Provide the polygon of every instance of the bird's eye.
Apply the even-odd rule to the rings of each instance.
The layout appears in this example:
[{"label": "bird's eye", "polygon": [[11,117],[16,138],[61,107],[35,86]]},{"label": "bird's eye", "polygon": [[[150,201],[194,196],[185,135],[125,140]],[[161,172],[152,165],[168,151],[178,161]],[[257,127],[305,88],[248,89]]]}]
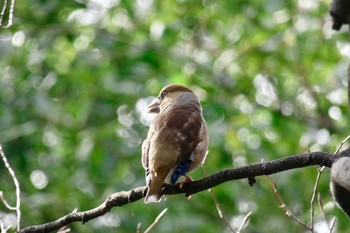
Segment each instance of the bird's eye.
[{"label": "bird's eye", "polygon": [[169,93],[167,91],[163,91],[161,94],[161,98],[163,98]]}]

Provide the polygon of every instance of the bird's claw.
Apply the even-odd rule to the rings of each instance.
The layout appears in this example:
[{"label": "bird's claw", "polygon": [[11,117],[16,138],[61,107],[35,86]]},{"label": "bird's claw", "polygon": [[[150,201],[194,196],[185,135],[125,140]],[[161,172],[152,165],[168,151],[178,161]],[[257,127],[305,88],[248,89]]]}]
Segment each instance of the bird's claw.
[{"label": "bird's claw", "polygon": [[182,189],[184,184],[190,182],[192,182],[193,181],[191,177],[187,175],[185,175],[185,180],[184,180],[180,182],[179,181],[179,185],[180,189]]}]

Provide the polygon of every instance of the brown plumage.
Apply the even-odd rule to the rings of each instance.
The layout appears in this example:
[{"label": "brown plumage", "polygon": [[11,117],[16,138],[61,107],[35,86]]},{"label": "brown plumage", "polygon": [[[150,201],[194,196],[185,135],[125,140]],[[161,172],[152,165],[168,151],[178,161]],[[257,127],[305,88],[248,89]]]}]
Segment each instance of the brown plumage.
[{"label": "brown plumage", "polygon": [[208,143],[208,131],[207,126],[203,117],[200,103],[196,95],[189,88],[179,85],[168,85],[161,90],[159,96],[148,107],[149,112],[158,114],[150,126],[147,138],[143,143],[142,148],[142,164],[146,171],[146,182],[148,186],[148,191],[145,198],[145,203],[154,202],[159,202],[161,197],[160,193],[164,183],[168,182],[175,183],[180,176],[184,176],[189,179],[186,173],[192,171],[204,162],[207,153]]}]

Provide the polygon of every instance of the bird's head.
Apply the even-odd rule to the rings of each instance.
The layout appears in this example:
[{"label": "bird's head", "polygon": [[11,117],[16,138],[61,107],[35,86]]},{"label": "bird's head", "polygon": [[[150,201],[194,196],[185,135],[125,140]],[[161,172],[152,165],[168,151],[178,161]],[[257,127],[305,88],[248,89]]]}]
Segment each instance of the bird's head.
[{"label": "bird's head", "polygon": [[193,102],[193,101],[199,104],[198,98],[197,97],[193,92],[192,90],[184,86],[175,84],[165,86],[159,93],[158,97],[153,101],[151,103],[147,108],[148,112],[151,113],[159,113],[164,109],[169,106],[175,104],[185,104],[189,102]]}]

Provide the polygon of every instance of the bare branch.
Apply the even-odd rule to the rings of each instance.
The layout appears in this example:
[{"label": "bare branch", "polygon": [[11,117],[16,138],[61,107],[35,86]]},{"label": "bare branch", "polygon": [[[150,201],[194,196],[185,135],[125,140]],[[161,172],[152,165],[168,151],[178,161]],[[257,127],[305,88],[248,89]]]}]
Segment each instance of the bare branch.
[{"label": "bare branch", "polygon": [[340,144],[337,148],[335,152],[335,154],[338,153],[339,153],[339,152],[342,147],[346,142],[347,141],[350,139],[350,135],[348,135]]},{"label": "bare branch", "polygon": [[249,219],[252,213],[251,211],[247,213],[242,222],[237,232],[238,233],[240,233],[245,225],[246,223]]},{"label": "bare branch", "polygon": [[271,177],[270,179],[271,183],[273,188],[273,190],[277,198],[280,203],[280,208],[282,208],[285,212],[286,215],[295,221],[300,225],[304,227],[306,229],[310,230],[312,233],[313,231],[312,227],[307,226],[307,224],[306,224],[299,219],[293,214],[285,203],[278,191],[277,188],[277,186],[275,182]]},{"label": "bare branch", "polygon": [[0,214],[0,228],[1,232],[5,232],[5,228],[4,224],[2,220],[2,216]]},{"label": "bare branch", "polygon": [[0,191],[0,200],[2,201],[6,208],[8,208],[10,210],[16,210],[16,207],[11,206],[6,200],[2,191]]},{"label": "bare branch", "polygon": [[3,26],[3,18],[5,14],[8,5],[8,1],[6,0],[4,0],[4,4],[0,13],[0,27],[5,28],[10,28],[8,27],[12,26],[13,18],[13,14],[14,10],[15,0],[11,0],[11,2],[8,15],[8,22],[6,26]]},{"label": "bare branch", "polygon": [[330,232],[331,233],[332,231],[332,226],[330,226],[329,222],[328,222],[324,211],[324,207],[321,195],[322,194],[318,193],[318,203],[320,210],[320,214],[321,212],[322,217],[327,224],[328,228]]},{"label": "bare branch", "polygon": [[0,27],[2,25],[3,17],[5,13],[7,6],[7,0],[4,0],[2,9],[0,15]]},{"label": "bare branch", "polygon": [[336,217],[333,217],[332,222],[331,220],[330,233],[332,233],[335,226],[336,221]]},{"label": "bare branch", "polygon": [[[221,207],[215,195],[212,191],[212,189],[208,189],[209,192],[213,200],[215,205],[220,218],[221,218],[223,222],[227,225],[231,232],[236,233],[238,232],[234,229],[233,228],[227,219],[221,208]],[[207,177],[207,173],[205,168],[204,165],[204,164],[201,165],[202,171],[205,177]]]},{"label": "bare branch", "polygon": [[165,214],[166,213],[168,209],[166,207],[156,218],[152,224],[146,229],[144,233],[149,233],[152,229],[159,221]]},{"label": "bare branch", "polygon": [[137,225],[136,233],[141,233],[141,223],[140,221]]},{"label": "bare branch", "polygon": [[52,222],[40,225],[28,227],[21,230],[19,232],[25,233],[32,232],[49,232],[60,228],[69,224],[73,222],[80,222],[85,223],[92,219],[96,218],[103,215],[107,213],[115,206],[122,206],[129,203],[134,202],[144,197],[148,188],[144,185],[143,187],[139,187],[129,191],[124,191],[116,193],[112,195],[103,203],[99,206],[93,209],[81,212],[74,211],[64,216],[59,219]]},{"label": "bare branch", "polygon": [[[245,179],[249,177],[254,177],[276,173],[292,169],[316,165],[330,167],[335,160],[344,156],[350,156],[350,149],[348,149],[336,155],[330,153],[318,152],[313,152],[305,154],[290,156],[276,160],[248,165],[236,168],[222,170],[200,180],[185,183],[181,189],[178,184],[173,185],[167,184],[162,192],[163,195],[167,195],[183,193],[187,196],[212,188],[222,183],[232,180]],[[85,222],[103,215],[110,211],[115,206],[122,206],[129,203],[134,202],[144,197],[148,188],[144,186],[128,191],[119,192],[110,196],[106,201],[96,208],[82,212],[76,212],[68,214],[55,221],[40,225],[28,227],[18,231],[22,233],[35,232],[49,232],[60,228],[73,222]]]},{"label": "bare branch", "polygon": [[8,208],[12,210],[16,210],[17,218],[17,231],[21,230],[20,229],[21,214],[20,207],[20,186],[14,171],[11,167],[7,160],[7,159],[3,151],[1,144],[0,145],[0,154],[5,165],[13,180],[16,190],[16,207],[11,207],[5,200],[1,191],[1,199]]},{"label": "bare branch", "polygon": [[313,232],[314,226],[314,218],[315,206],[314,206],[316,194],[318,193],[318,187],[320,179],[323,169],[321,168],[317,168],[318,174],[317,172],[317,176],[314,187],[313,192],[310,203],[311,205],[311,221],[310,226]]}]

